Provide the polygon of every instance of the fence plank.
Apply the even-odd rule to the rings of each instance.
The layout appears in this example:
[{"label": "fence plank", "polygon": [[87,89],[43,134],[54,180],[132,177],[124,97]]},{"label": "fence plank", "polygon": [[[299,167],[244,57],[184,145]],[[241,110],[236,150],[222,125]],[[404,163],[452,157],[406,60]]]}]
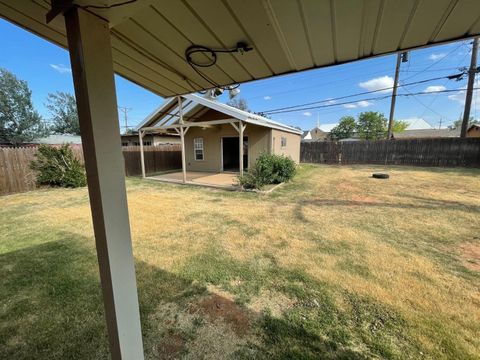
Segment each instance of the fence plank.
[{"label": "fence plank", "polygon": [[[37,147],[24,147],[16,148],[0,147],[0,195],[27,191],[36,189],[35,174],[30,168],[30,163],[35,157],[37,151]],[[180,145],[169,145],[145,146],[146,158],[146,170],[147,174],[170,170],[181,169],[181,150]],[[125,164],[125,172],[126,176],[134,176],[141,175],[140,160],[140,151],[139,146],[122,147]],[[72,149],[75,156],[83,163],[84,159],[81,145],[72,145]]]},{"label": "fence plank", "polygon": [[344,142],[323,141],[315,142],[301,142],[301,162],[308,163],[341,164],[372,164],[395,165],[434,166],[453,166],[480,167],[480,138],[438,138],[434,139],[412,139]]}]

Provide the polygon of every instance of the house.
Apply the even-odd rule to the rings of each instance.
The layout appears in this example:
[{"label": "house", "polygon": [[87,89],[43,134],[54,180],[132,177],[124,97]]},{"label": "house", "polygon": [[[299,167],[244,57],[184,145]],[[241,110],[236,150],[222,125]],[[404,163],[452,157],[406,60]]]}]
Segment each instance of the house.
[{"label": "house", "polygon": [[452,129],[446,128],[444,129],[424,129],[410,130],[406,130],[402,132],[396,132],[392,135],[394,139],[407,139],[420,138],[418,139],[425,138],[443,138],[460,137],[460,129]]},{"label": "house", "polygon": [[302,140],[311,140],[313,141],[326,140],[328,139],[329,133],[324,131],[317,126],[317,127],[314,128],[308,131],[304,131],[302,135]]},{"label": "house", "polygon": [[[180,139],[178,135],[168,134],[148,134],[143,137],[143,146],[154,146],[170,144],[180,144]],[[122,146],[139,146],[139,134],[122,134],[121,137]]]},{"label": "house", "polygon": [[480,137],[480,124],[471,124],[467,131],[466,137]]},{"label": "house", "polygon": [[[136,127],[143,134],[175,134],[181,138],[182,130],[184,135],[184,155],[186,171],[205,172],[241,171],[252,166],[260,154],[265,153],[278,154],[288,156],[298,163],[300,159],[300,143],[302,131],[261,116],[238,109],[220,102],[209,96],[203,97],[191,94],[169,99]],[[240,140],[243,136],[242,147],[240,147]]]}]

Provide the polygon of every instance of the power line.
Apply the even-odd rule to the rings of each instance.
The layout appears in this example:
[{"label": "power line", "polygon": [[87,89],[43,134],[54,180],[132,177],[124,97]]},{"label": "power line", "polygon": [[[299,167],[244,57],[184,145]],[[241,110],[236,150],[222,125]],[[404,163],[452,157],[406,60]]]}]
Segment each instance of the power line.
[{"label": "power line", "polygon": [[[296,112],[310,110],[318,109],[344,105],[349,104],[356,103],[360,101],[367,101],[382,100],[390,97],[392,95],[384,95],[386,96],[373,97],[371,98],[357,99],[353,101],[350,101],[339,103],[323,105],[293,109],[282,110],[273,112],[267,112],[270,114],[276,114]],[[437,93],[448,93],[465,91],[467,89],[454,89],[450,90],[443,90],[427,92],[422,92],[402,94],[397,94],[397,96],[407,97],[417,95],[429,95]],[[474,88],[474,91],[480,89],[480,87]]]},{"label": "power line", "polygon": [[[364,95],[380,92],[382,92],[393,89],[393,85],[392,87],[381,88],[376,90],[367,91],[349,95],[317,101],[296,105],[268,110],[262,111],[260,112],[267,113],[275,113],[284,110],[294,109],[294,108],[324,103]],[[398,86],[403,87],[410,86],[428,82],[433,81],[444,79],[458,79],[465,75],[465,71],[457,74],[427,79],[405,84]]]}]

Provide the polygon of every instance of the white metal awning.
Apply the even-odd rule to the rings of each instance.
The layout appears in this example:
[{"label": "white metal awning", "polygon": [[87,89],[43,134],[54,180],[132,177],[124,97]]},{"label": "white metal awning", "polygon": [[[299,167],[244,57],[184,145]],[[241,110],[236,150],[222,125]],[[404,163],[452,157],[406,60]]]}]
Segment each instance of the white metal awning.
[{"label": "white metal awning", "polygon": [[[109,21],[115,71],[124,77],[162,96],[185,94],[212,87],[210,83],[194,70],[185,60],[185,50],[194,43],[214,49],[230,49],[241,41],[254,49],[246,53],[219,53],[215,66],[199,69],[216,84],[223,85],[248,81],[309,69],[322,67],[424,46],[468,38],[480,34],[480,0],[241,0],[175,1],[167,0],[138,0],[131,3],[107,9],[86,8]],[[46,15],[50,8],[50,0],[0,0],[0,16],[29,30],[65,48],[67,44],[63,16],[58,16],[47,25]],[[82,6],[97,5],[102,6],[125,2],[121,0],[76,0],[72,3]]]}]

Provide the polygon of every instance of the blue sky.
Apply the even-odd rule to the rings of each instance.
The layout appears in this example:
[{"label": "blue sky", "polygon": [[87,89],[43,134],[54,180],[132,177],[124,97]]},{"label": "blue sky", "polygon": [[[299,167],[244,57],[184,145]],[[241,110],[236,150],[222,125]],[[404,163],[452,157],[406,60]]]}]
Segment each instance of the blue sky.
[{"label": "blue sky", "polygon": [[[392,55],[342,65],[242,84],[240,96],[247,100],[249,107],[255,111],[263,111],[310,102],[324,100],[380,88],[392,86],[396,57]],[[20,78],[27,81],[33,93],[33,101],[36,108],[47,119],[49,114],[44,105],[48,93],[58,91],[73,92],[73,88],[68,53],[64,50],[18,27],[0,19],[0,37],[2,41],[0,56],[0,66],[13,72]],[[457,68],[470,65],[470,42],[458,42],[447,45],[432,47],[410,52],[408,62],[402,64],[400,82],[407,83],[454,74],[458,72]],[[431,94],[398,98],[395,119],[411,119],[421,118],[437,128],[442,118],[442,126],[449,125],[462,115],[464,92],[459,93]],[[381,96],[389,93],[370,94],[348,100],[356,103],[273,115],[273,119],[308,130],[315,126],[318,119],[323,126],[336,123],[340,117],[347,115],[355,116],[362,111],[380,111],[387,115],[389,111],[390,98],[366,102],[365,98]],[[128,125],[135,125],[163,102],[162,98],[116,75],[118,105],[130,108]],[[409,92],[422,92],[433,90],[466,88],[466,80],[458,82],[444,79],[406,87]],[[477,117],[477,106],[480,113],[480,97],[475,94],[471,115]],[[227,96],[220,97],[220,101],[227,101]],[[399,94],[406,93],[403,88],[399,88]]]}]

